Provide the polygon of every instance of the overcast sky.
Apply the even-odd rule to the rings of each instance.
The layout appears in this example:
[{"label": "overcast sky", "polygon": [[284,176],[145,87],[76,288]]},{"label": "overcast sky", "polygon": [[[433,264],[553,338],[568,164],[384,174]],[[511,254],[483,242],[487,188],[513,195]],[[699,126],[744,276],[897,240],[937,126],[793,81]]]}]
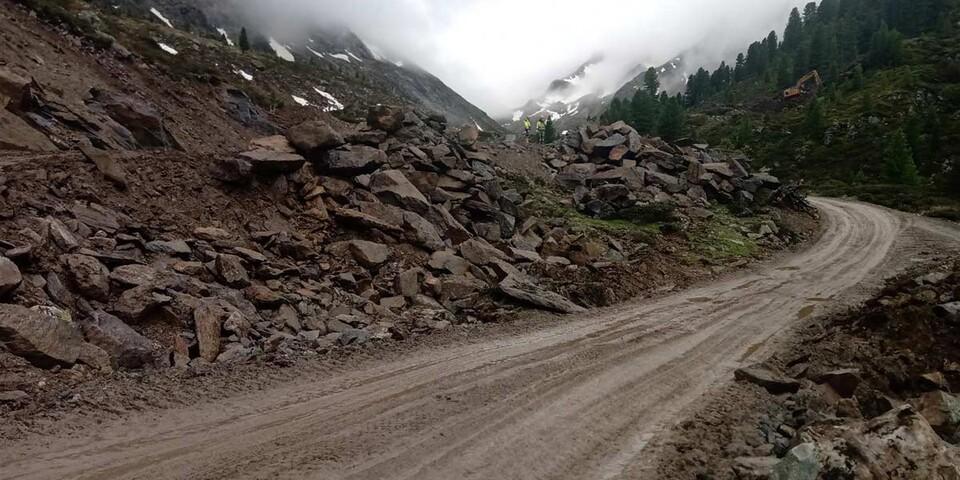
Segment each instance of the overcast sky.
[{"label": "overcast sky", "polygon": [[543,93],[550,81],[566,75],[597,52],[605,55],[605,79],[614,84],[623,72],[638,63],[659,64],[680,53],[695,47],[704,48],[705,58],[697,61],[713,61],[745,49],[749,42],[760,38],[773,29],[781,33],[790,9],[805,2],[798,0],[271,0],[270,8],[286,6],[283,11],[344,23],[371,45],[396,57],[405,57],[432,72],[469,100],[493,115],[501,115]]}]

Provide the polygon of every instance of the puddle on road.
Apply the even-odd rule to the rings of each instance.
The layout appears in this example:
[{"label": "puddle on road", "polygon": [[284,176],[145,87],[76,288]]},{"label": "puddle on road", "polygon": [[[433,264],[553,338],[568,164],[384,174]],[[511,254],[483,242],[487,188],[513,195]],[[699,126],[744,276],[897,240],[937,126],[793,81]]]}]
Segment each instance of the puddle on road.
[{"label": "puddle on road", "polygon": [[801,267],[795,266],[784,266],[786,267],[781,267],[775,270],[780,271],[798,271],[802,268]]},{"label": "puddle on road", "polygon": [[809,317],[815,312],[816,306],[814,305],[809,305],[802,308],[799,312],[797,317],[800,321]]},{"label": "puddle on road", "polygon": [[696,297],[692,298],[688,298],[687,301],[691,303],[706,303],[710,302],[714,299],[710,297]]},{"label": "puddle on road", "polygon": [[760,349],[766,342],[766,340],[758,343],[750,346],[742,356],[740,357],[739,362],[742,363],[744,362]]}]

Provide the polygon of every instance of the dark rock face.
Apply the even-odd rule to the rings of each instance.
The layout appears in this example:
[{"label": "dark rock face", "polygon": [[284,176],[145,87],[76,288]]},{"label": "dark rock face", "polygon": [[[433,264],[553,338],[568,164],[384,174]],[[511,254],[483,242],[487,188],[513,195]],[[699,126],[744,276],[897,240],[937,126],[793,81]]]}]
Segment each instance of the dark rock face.
[{"label": "dark rock face", "polygon": [[95,111],[102,111],[119,124],[126,128],[134,137],[139,145],[143,147],[161,147],[182,149],[176,137],[164,127],[162,117],[156,109],[140,100],[114,92],[96,89],[91,89],[88,107]]},{"label": "dark rock face", "polygon": [[393,133],[400,129],[403,125],[404,117],[404,112],[402,108],[394,106],[382,105],[370,108],[367,118],[367,122],[371,127],[382,130],[388,133]]}]

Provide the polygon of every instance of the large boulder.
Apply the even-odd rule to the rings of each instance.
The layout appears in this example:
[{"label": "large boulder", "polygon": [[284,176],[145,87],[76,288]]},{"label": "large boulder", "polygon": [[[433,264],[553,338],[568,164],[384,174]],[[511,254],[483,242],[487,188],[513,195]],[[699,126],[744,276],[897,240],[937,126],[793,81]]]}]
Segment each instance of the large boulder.
[{"label": "large boulder", "polygon": [[261,149],[240,153],[238,156],[251,164],[253,173],[264,175],[274,175],[290,173],[297,171],[302,167],[306,160],[301,155]]},{"label": "large boulder", "polygon": [[75,291],[91,299],[102,301],[107,301],[110,295],[109,270],[98,260],[91,256],[76,254],[61,255],[61,261],[64,266],[70,283]]},{"label": "large boulder", "polygon": [[388,163],[388,157],[382,150],[364,145],[352,145],[329,151],[319,159],[314,162],[321,171],[342,175],[356,175],[370,173]]},{"label": "large boulder", "polygon": [[445,245],[441,236],[434,224],[415,212],[404,211],[403,217],[408,239],[413,243],[422,247],[431,252],[437,251],[443,249]]},{"label": "large boulder", "polygon": [[352,240],[347,243],[351,252],[358,263],[368,268],[373,268],[383,264],[389,259],[390,253],[389,247],[383,244],[361,240]]},{"label": "large boulder", "polygon": [[406,177],[403,172],[396,170],[387,170],[371,175],[369,189],[386,202],[420,213],[426,213],[430,208],[430,203],[426,198]]},{"label": "large boulder", "polygon": [[108,180],[121,188],[127,188],[127,182],[126,171],[123,166],[114,155],[107,151],[98,149],[94,147],[85,145],[81,145],[79,148],[86,158],[95,164],[97,168],[104,176]]},{"label": "large boulder", "polygon": [[69,366],[76,362],[80,354],[83,338],[79,328],[69,319],[69,315],[59,309],[45,308],[28,309],[19,305],[0,304],[0,342],[6,350],[15,355],[25,358],[33,364],[43,368],[50,368],[56,366]]},{"label": "large boulder", "polygon": [[476,265],[482,266],[490,263],[495,260],[510,261],[509,255],[482,240],[476,239],[472,239],[460,244],[460,253],[465,259]]},{"label": "large boulder", "polygon": [[960,426],[960,399],[943,391],[935,391],[927,393],[916,402],[918,411],[922,415],[935,431],[942,435],[949,436],[955,434]]},{"label": "large boulder", "polygon": [[291,128],[287,131],[287,138],[296,150],[303,155],[313,160],[318,160],[325,151],[344,145],[344,139],[339,133],[330,126],[324,122],[319,120],[312,120],[298,125]]},{"label": "large boulder", "polygon": [[579,313],[587,310],[556,293],[547,290],[533,283],[531,280],[517,276],[511,275],[502,280],[499,285],[500,291],[509,297],[534,306],[561,313]]},{"label": "large boulder", "polygon": [[103,311],[96,311],[86,320],[81,323],[84,335],[90,343],[102,349],[110,355],[113,364],[118,367],[136,369],[157,365],[158,347],[151,341],[134,330],[118,318]]},{"label": "large boulder", "polygon": [[479,140],[480,131],[478,127],[474,126],[464,126],[458,134],[458,138],[460,145],[466,148],[473,149]]},{"label": "large boulder", "polygon": [[6,257],[0,257],[0,298],[6,297],[19,287],[22,282],[22,275],[15,263]]},{"label": "large boulder", "polygon": [[143,147],[172,147],[178,149],[182,149],[181,145],[171,131],[165,128],[163,116],[152,106],[137,98],[119,93],[94,88],[90,90],[90,98],[88,104],[91,110],[104,112],[113,120],[128,130],[135,138],[138,144]]},{"label": "large boulder", "polygon": [[371,127],[385,131],[389,133],[393,133],[402,128],[405,115],[403,108],[395,106],[383,105],[377,105],[369,109],[367,119],[367,124]]},{"label": "large boulder", "polygon": [[229,254],[219,254],[215,261],[215,266],[218,277],[226,285],[238,288],[244,288],[250,284],[249,276],[240,257]]},{"label": "large boulder", "polygon": [[217,299],[205,299],[194,311],[194,320],[199,349],[200,357],[209,362],[215,362],[221,351],[221,332],[224,322],[229,314],[222,304]]}]

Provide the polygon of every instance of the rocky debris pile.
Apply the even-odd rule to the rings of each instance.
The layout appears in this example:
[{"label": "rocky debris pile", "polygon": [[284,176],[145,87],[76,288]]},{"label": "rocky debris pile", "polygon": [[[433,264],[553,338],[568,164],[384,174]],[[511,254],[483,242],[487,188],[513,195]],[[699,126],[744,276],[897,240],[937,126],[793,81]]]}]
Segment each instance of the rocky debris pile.
[{"label": "rocky debris pile", "polygon": [[580,211],[598,218],[631,218],[636,215],[636,208],[657,204],[670,204],[689,209],[707,207],[712,200],[730,204],[744,212],[766,203],[782,184],[777,178],[766,173],[752,172],[749,159],[709,149],[706,145],[677,146],[656,138],[643,137],[623,121],[601,127],[587,126],[565,137],[556,155],[545,158],[545,162],[554,170],[558,181],[575,189],[573,202]]},{"label": "rocky debris pile", "polygon": [[775,412],[763,416],[754,446],[733,442],[724,454],[734,459],[730,478],[812,479],[817,478],[960,478],[960,398],[954,394],[960,386],[960,349],[956,341],[960,332],[960,263],[919,276],[909,275],[894,281],[861,311],[855,311],[811,327],[804,351],[786,359],[737,370],[736,379],[757,385],[774,396]]},{"label": "rocky debris pile", "polygon": [[11,126],[0,133],[0,146],[15,149],[45,151],[91,144],[98,147],[122,150],[157,147],[181,149],[180,143],[172,132],[164,126],[163,114],[146,101],[132,96],[93,87],[78,101],[71,100],[58,93],[55,88],[45,87],[35,80],[4,67],[0,67],[0,108],[6,117],[3,124]]},{"label": "rocky debris pile", "polygon": [[[7,351],[45,368],[82,363],[99,369],[183,367],[243,360],[262,353],[277,357],[298,351],[320,351],[448,328],[451,324],[491,320],[519,305],[565,313],[581,312],[584,308],[541,286],[527,271],[534,265],[551,264],[571,268],[591,262],[624,259],[623,249],[591,241],[524,214],[525,200],[517,191],[505,188],[470,128],[448,138],[444,118],[401,108],[382,106],[371,109],[368,122],[341,132],[316,119],[290,129],[286,135],[256,139],[248,151],[219,158],[210,165],[210,173],[225,192],[268,192],[287,221],[270,225],[249,220],[242,228],[228,228],[226,223],[183,225],[149,224],[99,203],[94,195],[74,200],[61,192],[53,204],[27,198],[4,230],[10,236],[0,244],[0,337]],[[83,151],[120,196],[127,195],[122,166],[111,162],[111,152],[87,148]]]}]

